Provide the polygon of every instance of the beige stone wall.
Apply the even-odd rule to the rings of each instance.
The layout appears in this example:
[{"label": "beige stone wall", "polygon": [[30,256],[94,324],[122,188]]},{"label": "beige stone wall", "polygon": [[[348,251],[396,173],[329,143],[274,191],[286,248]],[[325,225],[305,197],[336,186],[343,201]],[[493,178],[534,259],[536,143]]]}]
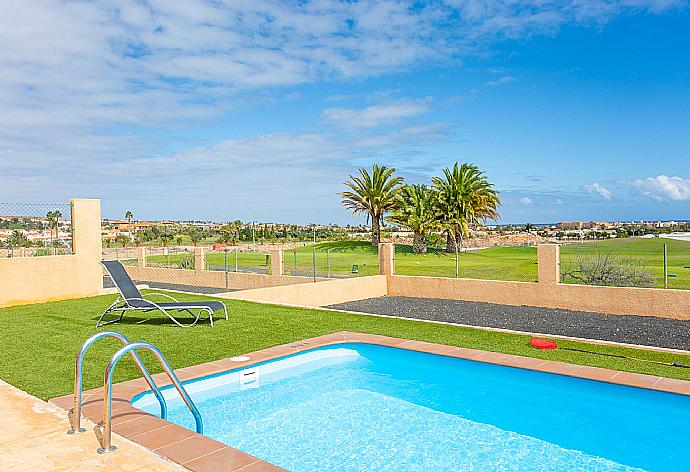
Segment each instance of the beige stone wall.
[{"label": "beige stone wall", "polygon": [[99,294],[102,289],[101,250],[101,224],[100,201],[89,199],[72,199],[73,255],[0,259],[0,307],[85,297]]},{"label": "beige stone wall", "polygon": [[388,295],[427,298],[453,299],[511,305],[556,308],[612,314],[656,316],[678,319],[690,319],[690,291],[676,290],[589,286],[581,285],[516,282],[428,277],[390,276],[388,280]]},{"label": "beige stone wall", "polygon": [[690,290],[676,290],[643,288],[607,287],[566,284],[560,283],[559,247],[554,244],[538,245],[539,283],[446,278],[388,275],[388,295],[427,298],[452,299],[520,306],[520,305],[596,312],[609,314],[655,316],[678,319],[690,319]]},{"label": "beige stone wall", "polygon": [[315,307],[384,296],[387,294],[387,285],[386,276],[380,275],[342,279],[333,279],[312,283],[240,291],[219,295],[223,298],[281,304]]}]

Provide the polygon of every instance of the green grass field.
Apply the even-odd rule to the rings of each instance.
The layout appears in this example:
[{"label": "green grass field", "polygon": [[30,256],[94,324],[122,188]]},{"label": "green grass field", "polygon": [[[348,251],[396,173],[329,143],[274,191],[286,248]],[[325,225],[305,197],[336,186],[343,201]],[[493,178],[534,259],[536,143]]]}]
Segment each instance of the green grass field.
[{"label": "green grass field", "polygon": [[[153,314],[140,318],[128,316],[121,323],[108,327],[124,334],[134,341],[148,341],[159,347],[174,368],[180,368],[343,330],[383,335],[600,367],[690,380],[690,370],[565,350],[541,351],[528,346],[529,336],[407,320],[310,309],[301,309],[226,300],[230,317],[229,321],[219,319],[213,328],[204,322],[186,330],[170,323],[165,316]],[[95,322],[98,316],[114,299],[114,295],[0,309],[0,379],[43,399],[69,394],[73,387],[74,358],[82,343],[96,331]],[[558,341],[561,346],[664,362],[675,362],[690,365],[690,357],[669,353],[570,341]],[[86,355],[84,369],[84,388],[102,387],[104,370],[109,358],[120,346],[116,340],[103,340],[92,347]],[[127,356],[119,363],[114,376],[116,382],[141,376]],[[150,353],[142,352],[140,356],[153,373],[160,371]],[[183,300],[207,298],[174,293],[175,297]]]},{"label": "green grass field", "polygon": [[[690,242],[661,238],[643,239],[639,237],[564,244],[561,248],[561,265],[564,271],[576,261],[579,256],[595,256],[599,254],[613,254],[621,263],[634,265],[646,269],[653,275],[658,287],[663,287],[663,245],[667,244],[668,264],[668,273],[676,276],[668,278],[668,288],[690,289],[690,264]],[[336,277],[374,275],[378,273],[378,251],[367,242],[359,241],[321,243],[284,251],[284,274],[312,276],[315,254],[316,277]],[[509,247],[497,247],[463,252],[459,255],[458,270],[460,277],[483,279],[533,282],[537,280],[537,256],[535,247],[513,246]],[[455,277],[455,254],[432,249],[426,254],[413,254],[410,246],[396,245],[396,273],[401,275]],[[239,252],[237,256],[237,270],[266,273],[269,266],[266,253],[258,252]],[[148,256],[149,264],[179,268],[183,260],[193,260],[192,254],[177,254],[166,256]],[[206,255],[207,266],[222,270],[225,266],[225,255],[221,252],[211,252]],[[231,251],[228,255],[228,271],[235,271],[235,253]],[[353,266],[357,266],[357,273],[353,273]]]}]

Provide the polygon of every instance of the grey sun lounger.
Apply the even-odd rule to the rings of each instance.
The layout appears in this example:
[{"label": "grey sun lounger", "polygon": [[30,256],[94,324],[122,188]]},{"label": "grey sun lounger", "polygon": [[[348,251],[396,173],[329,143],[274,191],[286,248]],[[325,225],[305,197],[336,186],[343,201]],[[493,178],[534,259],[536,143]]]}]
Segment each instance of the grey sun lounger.
[{"label": "grey sun lounger", "polygon": [[[223,310],[226,321],[228,318],[227,308],[224,303],[217,301],[181,302],[165,293],[150,293],[142,295],[123,266],[119,261],[102,261],[101,263],[116,286],[120,295],[116,301],[107,308],[97,321],[97,327],[103,326],[121,321],[126,311],[136,311],[145,312],[160,311],[170,318],[172,322],[181,327],[192,327],[201,319],[208,319],[213,327],[213,313]],[[187,324],[180,323],[170,312],[185,311],[194,317],[194,321]],[[153,302],[146,297],[159,296],[173,301],[171,302]],[[102,321],[107,314],[120,312],[120,317],[107,321]],[[206,313],[206,317],[201,316]]]}]

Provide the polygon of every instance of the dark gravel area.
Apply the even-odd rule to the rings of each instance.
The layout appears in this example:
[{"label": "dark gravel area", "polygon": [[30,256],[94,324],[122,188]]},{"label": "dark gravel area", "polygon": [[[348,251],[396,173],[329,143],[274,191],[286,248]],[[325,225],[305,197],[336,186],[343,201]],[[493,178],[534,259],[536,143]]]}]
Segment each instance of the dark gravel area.
[{"label": "dark gravel area", "polygon": [[[226,293],[236,290],[221,288],[215,288],[199,286],[176,284],[142,281],[135,281],[139,284],[145,284],[152,288],[164,290],[166,289],[187,292],[209,294]],[[109,277],[104,277],[103,282],[104,288],[114,288],[114,285]]]},{"label": "dark gravel area", "polygon": [[690,350],[690,321],[675,320],[664,318],[641,316],[608,315],[595,313],[521,306],[512,306],[465,301],[389,296],[328,306],[330,308],[409,318],[456,323],[484,327],[502,328],[514,330],[550,334],[678,349]]}]

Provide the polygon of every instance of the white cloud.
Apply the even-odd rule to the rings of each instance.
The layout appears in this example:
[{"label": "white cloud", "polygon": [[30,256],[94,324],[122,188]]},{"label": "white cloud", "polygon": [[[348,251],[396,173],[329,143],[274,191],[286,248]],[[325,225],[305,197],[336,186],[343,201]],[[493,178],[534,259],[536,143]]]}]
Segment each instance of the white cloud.
[{"label": "white cloud", "polygon": [[612,199],[612,192],[597,182],[583,186],[583,190],[588,193],[593,195],[597,195],[607,201]]},{"label": "white cloud", "polygon": [[[300,136],[251,137],[230,145],[221,136],[219,144],[191,142],[186,128],[230,110],[237,101],[265,94],[295,98],[288,87],[319,81],[352,81],[435,63],[449,63],[466,54],[483,53],[496,40],[551,32],[560,25],[602,23],[617,15],[635,11],[662,12],[678,4],[669,0],[641,0],[578,2],[553,1],[533,2],[458,0],[421,5],[397,0],[346,2],[334,0],[287,2],[276,0],[209,1],[205,0],[108,0],[80,2],[57,0],[2,0],[0,8],[0,194],[16,199],[59,198],[82,195],[122,198],[123,190],[113,182],[112,175],[127,175],[136,182],[149,180],[127,191],[129,199],[158,194],[179,202],[169,189],[189,180],[189,191],[197,195],[202,190],[187,164],[174,168],[132,172],[132,162],[147,166],[163,156],[176,155],[204,168],[214,167],[208,155],[223,153],[225,163],[253,155],[238,172],[246,182],[263,182],[265,172],[250,173],[250,168],[262,169],[262,162],[273,162],[262,152],[299,160],[302,155],[285,141],[296,141],[319,156],[329,151],[346,163],[357,157],[360,145],[371,150],[433,134],[410,125],[386,138],[373,133],[356,139],[375,138],[378,142],[350,145],[351,152],[340,152],[342,144],[331,139],[324,142]],[[381,102],[368,108],[342,108],[325,115],[336,123],[358,123],[365,130],[421,115],[431,105],[427,102]],[[196,148],[199,153],[174,153],[178,149]],[[238,179],[226,174],[225,189]],[[268,144],[281,142],[290,152],[286,152]],[[168,181],[154,179],[163,172]],[[305,166],[303,176],[314,171]]]},{"label": "white cloud", "polygon": [[558,205],[564,205],[564,203],[565,203],[563,199],[559,198],[558,197],[555,201],[555,204]]},{"label": "white cloud", "polygon": [[672,201],[686,201],[690,200],[690,180],[676,176],[671,177],[664,175],[660,175],[655,177],[649,177],[645,179],[638,179],[628,183],[639,191],[642,195],[657,201],[671,200]]},{"label": "white cloud", "polygon": [[495,87],[507,84],[513,82],[517,80],[515,77],[509,76],[503,76],[495,80],[488,81],[483,84],[484,87]]},{"label": "white cloud", "polygon": [[521,205],[527,206],[532,204],[533,202],[533,200],[529,197],[526,196],[521,198],[520,199],[519,201]]},{"label": "white cloud", "polygon": [[346,129],[363,128],[370,128],[397,123],[402,120],[420,115],[429,111],[430,97],[425,99],[415,100],[405,99],[394,101],[390,101],[362,108],[328,108],[323,111],[322,115],[322,119],[332,124]]}]

